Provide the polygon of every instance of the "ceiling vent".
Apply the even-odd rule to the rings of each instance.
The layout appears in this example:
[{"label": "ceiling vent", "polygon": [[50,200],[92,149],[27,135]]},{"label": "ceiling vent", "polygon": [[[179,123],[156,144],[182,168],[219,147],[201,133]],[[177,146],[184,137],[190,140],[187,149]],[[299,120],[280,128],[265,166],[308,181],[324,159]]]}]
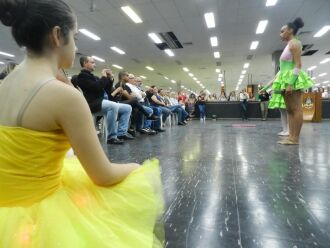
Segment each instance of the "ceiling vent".
[{"label": "ceiling vent", "polygon": [[330,53],[330,51],[329,50],[328,52],[324,54],[329,55]]},{"label": "ceiling vent", "polygon": [[222,63],[219,61],[217,61],[216,64],[216,66],[220,67]]},{"label": "ceiling vent", "polygon": [[302,50],[304,51],[308,50],[312,48],[314,44],[305,44],[304,46],[303,44]]},{"label": "ceiling vent", "polygon": [[302,54],[301,56],[310,56],[316,53],[318,50],[309,50],[303,53]]},{"label": "ceiling vent", "polygon": [[183,45],[186,46],[192,46],[193,44],[193,42],[184,42]]},{"label": "ceiling vent", "polygon": [[138,64],[141,64],[141,61],[135,58],[132,58],[133,61]]},{"label": "ceiling vent", "polygon": [[181,61],[177,60],[174,61],[179,65],[183,65]]},{"label": "ceiling vent", "polygon": [[163,76],[163,74],[159,72],[157,74],[161,76]]},{"label": "ceiling vent", "polygon": [[159,34],[165,42],[164,43],[156,44],[156,45],[160,50],[171,49],[182,49],[183,47],[182,45],[176,36],[173,32],[166,32],[162,33],[159,33]]},{"label": "ceiling vent", "polygon": [[253,56],[254,55],[248,55],[246,58],[246,60],[252,60]]}]

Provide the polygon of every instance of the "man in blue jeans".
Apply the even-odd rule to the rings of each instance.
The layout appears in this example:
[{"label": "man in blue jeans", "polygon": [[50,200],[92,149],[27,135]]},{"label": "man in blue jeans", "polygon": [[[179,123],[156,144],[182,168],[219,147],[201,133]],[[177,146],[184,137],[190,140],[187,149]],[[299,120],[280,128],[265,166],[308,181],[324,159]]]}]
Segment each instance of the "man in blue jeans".
[{"label": "man in blue jeans", "polygon": [[[105,92],[109,97],[112,93],[110,90],[112,87],[114,79],[110,69],[103,69],[101,78],[96,77],[92,73],[94,70],[96,65],[94,60],[92,57],[82,56],[80,62],[82,69],[77,78],[77,82],[87,101],[92,113],[96,113],[100,112],[106,114],[108,127],[107,128],[108,133],[107,142],[109,144],[114,144],[118,145],[123,144],[123,140],[134,139],[127,133],[129,121],[131,115],[132,109],[130,105],[118,103],[103,99]],[[118,93],[124,89],[118,88]],[[117,125],[117,120],[118,122],[118,128]]]}]

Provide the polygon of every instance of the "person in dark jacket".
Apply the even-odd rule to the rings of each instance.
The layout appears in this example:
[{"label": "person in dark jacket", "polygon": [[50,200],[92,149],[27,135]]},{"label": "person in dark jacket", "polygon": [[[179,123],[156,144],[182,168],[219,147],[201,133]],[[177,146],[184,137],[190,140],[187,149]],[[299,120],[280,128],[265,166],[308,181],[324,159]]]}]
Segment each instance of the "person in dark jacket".
[{"label": "person in dark jacket", "polygon": [[[80,62],[82,69],[77,79],[77,84],[82,91],[87,101],[92,113],[102,112],[107,114],[108,132],[108,144],[122,144],[124,140],[134,139],[127,132],[132,109],[130,105],[118,103],[105,99],[105,95],[109,99],[114,92],[111,92],[114,80],[111,69],[102,69],[102,78],[99,78],[92,73],[94,70],[96,65],[94,60],[92,57],[84,56],[80,58]],[[118,130],[115,126],[118,119]],[[123,91],[119,87],[116,91]]]}]

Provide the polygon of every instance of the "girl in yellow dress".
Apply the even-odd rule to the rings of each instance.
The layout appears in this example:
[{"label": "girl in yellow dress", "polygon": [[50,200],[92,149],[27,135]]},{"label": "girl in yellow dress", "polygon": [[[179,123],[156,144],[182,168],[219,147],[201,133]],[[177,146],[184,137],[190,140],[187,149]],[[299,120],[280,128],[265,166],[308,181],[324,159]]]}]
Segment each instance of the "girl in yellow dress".
[{"label": "girl in yellow dress", "polygon": [[[70,68],[73,63],[76,49],[74,39],[77,27],[76,19],[69,6],[61,0],[1,0],[0,5],[0,21],[11,28],[13,36],[19,46],[26,48],[26,58],[8,75],[0,86],[0,248],[7,248],[49,248],[112,247],[116,248],[127,247],[161,247],[161,244],[154,234],[155,224],[162,212],[162,194],[160,190],[160,175],[157,161],[148,161],[142,167],[137,164],[118,164],[110,162],[103,151],[96,134],[90,110],[82,94],[71,86],[61,83],[54,78],[59,68]],[[77,158],[65,159],[65,154],[72,145]]]}]

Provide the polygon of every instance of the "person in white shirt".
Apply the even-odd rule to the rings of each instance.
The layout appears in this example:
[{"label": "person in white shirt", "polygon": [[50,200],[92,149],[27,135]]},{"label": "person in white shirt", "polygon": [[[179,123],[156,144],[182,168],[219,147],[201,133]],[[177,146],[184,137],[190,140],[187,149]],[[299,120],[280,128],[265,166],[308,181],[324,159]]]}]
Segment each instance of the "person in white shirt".
[{"label": "person in white shirt", "polygon": [[243,89],[240,93],[239,97],[240,99],[241,111],[241,115],[243,120],[248,120],[247,113],[248,102],[249,96],[246,91],[246,89]]}]

